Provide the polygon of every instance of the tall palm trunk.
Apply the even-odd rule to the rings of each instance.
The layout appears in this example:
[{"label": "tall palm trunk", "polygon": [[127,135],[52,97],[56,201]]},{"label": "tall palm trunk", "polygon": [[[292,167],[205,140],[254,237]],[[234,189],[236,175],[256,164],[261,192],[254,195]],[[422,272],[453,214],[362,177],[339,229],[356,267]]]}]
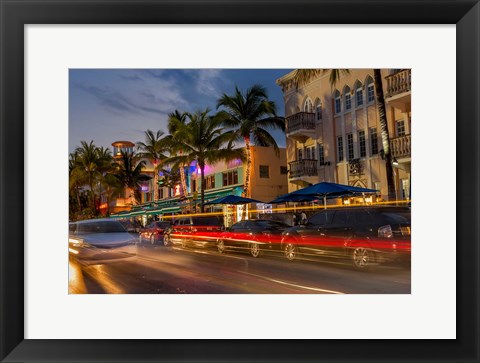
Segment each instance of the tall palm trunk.
[{"label": "tall palm trunk", "polygon": [[204,170],[205,166],[204,162],[200,162],[199,164],[201,173],[201,213],[204,213],[204,207],[205,189],[205,179]]},{"label": "tall palm trunk", "polygon": [[379,113],[379,119],[381,131],[382,143],[385,157],[386,167],[386,172],[388,192],[388,200],[391,201],[396,199],[395,187],[393,174],[392,157],[390,147],[390,142],[387,119],[386,116],[386,110],[383,89],[382,78],[380,69],[374,69],[374,84],[376,92],[376,99],[378,107]]},{"label": "tall palm trunk", "polygon": [[[244,193],[243,193],[246,198],[250,198],[250,185],[251,165],[252,161],[251,158],[250,137],[245,137],[244,140],[245,140],[246,160],[245,176],[244,189]],[[242,212],[242,220],[246,220],[247,211],[246,213],[247,207],[247,205],[244,205]]]},{"label": "tall palm trunk", "polygon": [[156,160],[155,159],[153,163],[154,167],[154,171],[153,190],[153,201],[155,202],[158,198],[158,173],[157,166],[158,164]]},{"label": "tall palm trunk", "polygon": [[[186,196],[187,192],[186,182],[186,178],[184,168],[183,162],[180,166],[180,176],[182,191],[182,195],[185,196]],[[184,152],[180,151],[180,155],[184,154],[182,153]]]}]

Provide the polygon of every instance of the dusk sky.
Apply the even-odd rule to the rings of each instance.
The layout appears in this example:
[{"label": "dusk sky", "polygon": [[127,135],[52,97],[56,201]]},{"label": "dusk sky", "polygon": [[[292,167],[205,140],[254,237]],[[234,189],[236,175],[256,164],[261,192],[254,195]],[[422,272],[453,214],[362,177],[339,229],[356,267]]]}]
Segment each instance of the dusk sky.
[{"label": "dusk sky", "polygon": [[[191,112],[208,108],[215,112],[216,100],[224,93],[232,96],[236,84],[243,92],[256,83],[263,85],[267,90],[269,98],[276,103],[278,115],[284,116],[283,96],[280,88],[274,81],[292,70],[290,69],[116,69],[71,69],[69,75],[69,152],[73,151],[83,139],[88,142],[92,139],[97,146],[109,147],[112,151],[111,143],[120,140],[126,140],[134,142],[144,141],[144,133],[147,129],[167,131],[166,127],[168,114],[175,110]],[[285,147],[285,136],[279,131],[272,132],[280,147]]]}]

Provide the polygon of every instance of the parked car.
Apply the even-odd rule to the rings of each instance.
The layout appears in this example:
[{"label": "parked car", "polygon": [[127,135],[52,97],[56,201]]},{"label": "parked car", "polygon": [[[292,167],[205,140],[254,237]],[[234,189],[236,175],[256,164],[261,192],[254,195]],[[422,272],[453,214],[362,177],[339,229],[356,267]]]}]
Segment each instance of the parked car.
[{"label": "parked car", "polygon": [[215,242],[218,238],[218,232],[222,232],[224,228],[223,223],[221,218],[214,216],[192,216],[188,217],[180,217],[174,220],[173,224],[164,233],[164,245],[180,245],[183,247],[193,246],[194,247],[203,247],[214,246]]},{"label": "parked car", "polygon": [[291,226],[279,221],[259,219],[255,220],[248,220],[240,221],[234,224],[221,234],[217,242],[217,248],[220,253],[229,250],[248,252],[254,257],[258,257],[261,253],[265,252],[280,251],[280,245],[282,233]]},{"label": "parked car", "polygon": [[153,245],[159,241],[163,241],[164,231],[171,226],[171,222],[163,221],[153,221],[143,229],[140,230],[139,237],[139,243],[149,242]]},{"label": "parked car", "polygon": [[93,219],[69,223],[69,255],[78,259],[95,261],[107,259],[130,257],[136,255],[136,245],[138,241],[137,237],[129,233],[119,221],[111,219]]},{"label": "parked car", "polygon": [[318,257],[339,258],[350,260],[354,267],[358,269],[366,269],[374,265],[395,260],[409,260],[411,253],[411,212],[409,207],[377,206],[373,207],[359,207],[327,209],[311,216],[304,225],[293,227],[285,231],[282,238],[282,249],[287,259],[292,261],[300,255],[306,258]]}]

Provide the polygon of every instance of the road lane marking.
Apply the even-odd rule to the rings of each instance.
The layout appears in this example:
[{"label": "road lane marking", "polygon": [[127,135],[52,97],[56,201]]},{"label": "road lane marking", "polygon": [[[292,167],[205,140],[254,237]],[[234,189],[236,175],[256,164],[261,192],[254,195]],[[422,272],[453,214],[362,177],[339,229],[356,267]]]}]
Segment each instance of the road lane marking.
[{"label": "road lane marking", "polygon": [[328,293],[335,294],[345,294],[345,293],[337,291],[330,290],[313,287],[305,286],[274,279],[259,275],[249,273],[241,271],[236,271],[238,272],[257,277],[262,278],[266,280],[280,284],[304,289],[309,290]]}]

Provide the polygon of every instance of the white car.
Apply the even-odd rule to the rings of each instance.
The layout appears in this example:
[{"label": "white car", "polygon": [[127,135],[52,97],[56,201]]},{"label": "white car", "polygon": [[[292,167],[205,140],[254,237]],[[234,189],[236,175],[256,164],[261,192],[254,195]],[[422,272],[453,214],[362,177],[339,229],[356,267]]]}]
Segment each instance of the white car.
[{"label": "white car", "polygon": [[116,220],[106,218],[104,219],[96,219],[79,221],[69,223],[69,255],[85,262],[99,262],[105,260],[109,260],[136,256],[138,238],[128,232],[120,222]]}]

